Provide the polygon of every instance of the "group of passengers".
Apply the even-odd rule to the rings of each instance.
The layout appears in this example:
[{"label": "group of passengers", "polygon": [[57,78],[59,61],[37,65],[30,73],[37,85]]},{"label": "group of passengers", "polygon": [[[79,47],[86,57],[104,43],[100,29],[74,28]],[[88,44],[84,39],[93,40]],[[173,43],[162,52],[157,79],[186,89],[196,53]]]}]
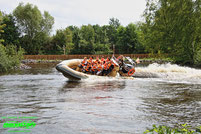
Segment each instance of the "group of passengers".
[{"label": "group of passengers", "polygon": [[106,58],[108,59],[104,59],[103,55],[100,60],[99,57],[96,57],[96,60],[93,60],[93,57],[90,57],[88,60],[86,56],[79,66],[79,69],[80,67],[82,72],[96,75],[100,75],[104,76],[109,74],[113,69],[116,64],[108,57]]}]

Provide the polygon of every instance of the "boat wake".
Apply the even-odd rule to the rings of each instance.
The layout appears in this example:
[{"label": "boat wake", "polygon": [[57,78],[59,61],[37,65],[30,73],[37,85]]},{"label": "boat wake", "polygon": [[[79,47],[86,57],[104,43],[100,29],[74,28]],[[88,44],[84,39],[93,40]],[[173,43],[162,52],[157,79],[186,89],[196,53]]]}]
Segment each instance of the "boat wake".
[{"label": "boat wake", "polygon": [[188,67],[176,65],[177,64],[171,64],[169,63],[165,64],[161,64],[153,63],[146,67],[136,67],[136,72],[134,76],[134,77],[151,78],[160,78],[177,79],[201,79],[201,70]]},{"label": "boat wake", "polygon": [[118,75],[119,76],[113,77],[105,77],[101,76],[91,75],[86,79],[82,79],[81,82],[93,83],[102,82],[106,82],[119,81],[119,82],[125,79],[128,80],[134,80],[138,79],[138,78],[142,80],[144,78],[159,78],[155,80],[160,80],[168,82],[173,82],[179,83],[177,82],[186,83],[201,83],[201,70],[199,69],[192,68],[183,66],[181,66],[174,64],[166,63],[168,64],[161,64],[153,63],[146,67],[136,67],[136,71],[133,76],[134,77],[122,77]]}]

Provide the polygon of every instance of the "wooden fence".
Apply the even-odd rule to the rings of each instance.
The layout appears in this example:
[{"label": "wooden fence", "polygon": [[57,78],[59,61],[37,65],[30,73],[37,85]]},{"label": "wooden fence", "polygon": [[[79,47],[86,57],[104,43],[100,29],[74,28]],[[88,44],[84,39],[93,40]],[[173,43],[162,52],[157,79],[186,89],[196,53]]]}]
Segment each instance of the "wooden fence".
[{"label": "wooden fence", "polygon": [[[83,59],[85,57],[90,58],[88,57],[93,56],[95,59],[96,57],[97,56],[100,58],[103,56],[104,56],[104,58],[108,57],[112,57],[112,54],[110,54],[106,55],[24,55],[24,59],[28,59],[41,60],[60,60],[75,59]],[[153,57],[153,56],[148,55],[150,54],[123,54],[121,55],[127,56],[133,58],[138,58],[136,57],[142,58],[146,58]],[[121,54],[115,54],[115,57],[117,57]]]}]

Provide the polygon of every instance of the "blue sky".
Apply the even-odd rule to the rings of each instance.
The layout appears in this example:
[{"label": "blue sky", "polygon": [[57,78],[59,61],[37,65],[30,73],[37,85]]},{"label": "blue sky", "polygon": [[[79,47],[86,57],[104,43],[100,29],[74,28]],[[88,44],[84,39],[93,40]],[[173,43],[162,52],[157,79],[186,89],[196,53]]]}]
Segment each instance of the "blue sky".
[{"label": "blue sky", "polygon": [[54,33],[56,29],[64,28],[70,25],[74,25],[78,26],[90,24],[96,24],[103,25],[108,24],[110,18],[114,17],[119,19],[121,24],[125,26],[132,22],[133,23],[137,22],[138,21],[142,21],[142,17],[141,16],[146,6],[146,1],[144,0],[0,0],[0,4],[1,6],[0,10],[6,12],[6,13],[10,13],[17,7],[20,2],[26,3],[30,3],[37,6],[41,12],[46,11],[47,11],[54,17],[55,21],[53,32]]}]

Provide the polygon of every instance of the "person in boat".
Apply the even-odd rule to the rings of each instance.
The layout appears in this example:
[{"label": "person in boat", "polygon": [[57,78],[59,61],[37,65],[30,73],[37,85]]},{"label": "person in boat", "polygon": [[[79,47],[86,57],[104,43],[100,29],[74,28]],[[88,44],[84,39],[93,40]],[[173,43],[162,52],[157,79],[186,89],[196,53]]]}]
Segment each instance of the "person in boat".
[{"label": "person in boat", "polygon": [[93,62],[93,56],[89,56],[91,57],[87,60],[87,64],[90,63],[92,64]]},{"label": "person in boat", "polygon": [[104,76],[108,74],[108,63],[106,61],[103,65],[102,77],[103,76]]},{"label": "person in boat", "polygon": [[107,56],[106,62],[109,62],[110,60],[109,56],[108,58]]},{"label": "person in boat", "polygon": [[85,67],[84,65],[82,72],[86,73],[90,73],[91,71],[92,63],[90,62],[89,61]]},{"label": "person in boat", "polygon": [[98,63],[94,62],[91,68],[91,72],[92,74],[96,74],[98,72],[97,67],[98,69]]},{"label": "person in boat", "polygon": [[99,61],[100,61],[98,56],[97,56],[95,61],[94,61],[97,65]]},{"label": "person in boat", "polygon": [[120,65],[118,66],[121,66],[123,65],[123,57],[125,56],[121,55],[117,58],[116,59],[115,61]]},{"label": "person in boat", "polygon": [[98,62],[97,73],[95,74],[100,75],[103,70],[103,68],[100,61]]},{"label": "person in boat", "polygon": [[104,56],[102,56],[101,59],[101,64],[103,65],[105,61]]},{"label": "person in boat", "polygon": [[83,61],[82,61],[80,65],[81,65],[80,67],[82,68],[82,72],[87,73],[93,74],[100,75],[104,76],[107,75],[113,70],[115,65],[109,57],[107,57],[106,61],[104,58],[104,61],[102,56],[102,60],[99,60],[99,59],[97,56],[96,59],[93,63],[93,58],[91,57],[87,60],[86,56]]},{"label": "person in boat", "polygon": [[110,61],[108,65],[108,75],[114,68],[115,64],[111,61]]},{"label": "person in boat", "polygon": [[84,59],[81,63],[81,64],[77,66],[81,68],[82,68],[87,65],[87,57],[84,57]]}]

